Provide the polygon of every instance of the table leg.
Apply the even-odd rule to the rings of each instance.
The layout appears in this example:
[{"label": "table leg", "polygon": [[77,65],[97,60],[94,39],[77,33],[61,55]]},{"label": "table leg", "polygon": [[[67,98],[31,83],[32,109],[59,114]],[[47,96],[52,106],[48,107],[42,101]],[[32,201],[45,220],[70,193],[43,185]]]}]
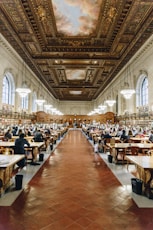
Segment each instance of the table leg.
[{"label": "table leg", "polygon": [[[146,178],[146,182],[144,184],[144,195],[146,195],[149,199],[153,199],[153,194],[151,190],[151,182],[153,179],[153,170],[145,170]],[[149,176],[149,180],[148,178]]]},{"label": "table leg", "polygon": [[40,163],[37,163],[37,155],[39,152],[39,151],[38,147],[34,147],[33,149],[32,147],[32,160],[31,165],[40,165]]}]

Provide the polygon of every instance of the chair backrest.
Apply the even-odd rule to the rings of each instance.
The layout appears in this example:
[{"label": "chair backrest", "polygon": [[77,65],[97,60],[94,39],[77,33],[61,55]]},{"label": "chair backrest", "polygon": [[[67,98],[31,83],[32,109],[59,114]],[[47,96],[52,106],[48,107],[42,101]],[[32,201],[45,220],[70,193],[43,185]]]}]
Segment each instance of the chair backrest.
[{"label": "chair backrest", "polygon": [[126,154],[129,155],[129,154],[132,155],[138,155],[138,152],[139,148],[138,147],[130,146],[132,147],[128,147],[126,150]]},{"label": "chair backrest", "polygon": [[111,139],[112,138],[104,138],[104,143],[107,144],[105,143],[110,143]]},{"label": "chair backrest", "polygon": [[152,156],[153,156],[153,149],[150,149],[147,153],[147,155]]}]

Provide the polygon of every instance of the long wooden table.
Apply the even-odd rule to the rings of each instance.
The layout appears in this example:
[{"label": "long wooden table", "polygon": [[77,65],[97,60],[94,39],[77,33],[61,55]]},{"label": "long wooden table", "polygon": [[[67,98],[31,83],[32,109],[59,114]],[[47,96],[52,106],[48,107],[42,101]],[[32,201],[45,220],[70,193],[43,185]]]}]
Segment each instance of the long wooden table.
[{"label": "long wooden table", "polygon": [[[0,141],[0,147],[7,147],[5,148],[14,147],[15,146],[15,142],[13,141]],[[45,143],[43,142],[28,142],[30,143],[30,147],[39,147],[43,145]]]},{"label": "long wooden table", "polygon": [[19,161],[24,158],[24,155],[18,155],[20,154],[16,155],[18,154],[14,155],[0,155],[0,197],[6,190],[7,189],[8,189],[11,184],[11,181],[13,169],[14,165]]},{"label": "long wooden table", "polygon": [[[25,136],[24,138],[28,140],[29,142],[33,141],[34,137],[35,136]],[[20,137],[18,136],[12,136],[11,140],[14,141],[18,138]]]},{"label": "long wooden table", "polygon": [[[38,154],[40,149],[44,144],[44,142],[28,142],[30,143],[30,147],[25,146],[25,149],[31,149],[32,151],[32,157],[33,159],[31,160],[36,161],[37,154]],[[9,150],[9,148],[13,149],[15,145],[15,142],[11,141],[13,142],[7,141],[8,142],[2,141],[0,143],[0,147],[2,147],[6,149],[7,150]]]},{"label": "long wooden table", "polygon": [[139,180],[140,178],[144,183],[144,196],[145,194],[148,198],[153,199],[153,195],[152,191],[153,187],[151,186],[153,179],[153,156],[126,156],[127,160],[135,164],[137,168],[137,172],[139,176]]},{"label": "long wooden table", "polygon": [[130,137],[130,140],[133,142],[141,143],[145,143],[145,142],[149,141],[149,137]]},{"label": "long wooden table", "polygon": [[[153,143],[115,143],[112,145],[111,143],[107,143],[107,146],[110,148],[115,161],[117,164],[118,160],[119,150],[123,149],[122,150],[123,159],[122,160],[123,162],[126,154],[127,149],[129,149],[129,150],[133,148],[140,149],[142,150],[142,154],[143,153],[148,150],[151,149],[153,149]],[[115,151],[112,150],[114,149]]]}]

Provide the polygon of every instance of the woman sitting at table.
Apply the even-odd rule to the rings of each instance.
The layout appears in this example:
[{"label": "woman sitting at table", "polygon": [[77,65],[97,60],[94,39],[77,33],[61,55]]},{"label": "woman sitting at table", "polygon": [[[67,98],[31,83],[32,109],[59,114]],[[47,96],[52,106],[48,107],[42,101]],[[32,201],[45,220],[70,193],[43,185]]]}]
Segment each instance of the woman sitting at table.
[{"label": "woman sitting at table", "polygon": [[24,133],[21,133],[19,137],[19,139],[18,137],[15,141],[14,154],[24,154],[25,156],[23,159],[18,162],[17,163],[18,166],[22,168],[23,167],[26,165],[26,157],[25,146],[30,147],[30,143],[24,138]]},{"label": "woman sitting at table", "polygon": [[120,137],[120,140],[124,142],[128,142],[129,141],[129,137],[130,136],[126,135],[126,129],[125,131],[123,128],[122,133]]}]

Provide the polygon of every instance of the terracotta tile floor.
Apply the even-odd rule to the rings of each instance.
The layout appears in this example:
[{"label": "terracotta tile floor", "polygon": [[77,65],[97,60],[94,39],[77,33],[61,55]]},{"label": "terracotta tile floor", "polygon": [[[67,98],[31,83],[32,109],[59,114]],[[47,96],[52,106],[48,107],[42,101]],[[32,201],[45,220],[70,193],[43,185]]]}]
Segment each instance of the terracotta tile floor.
[{"label": "terracotta tile floor", "polygon": [[54,152],[23,191],[11,207],[0,207],[0,230],[66,230],[81,230],[85,229],[92,230],[141,230],[153,230],[153,209],[142,208],[138,208],[127,192],[105,164],[95,167],[93,163],[93,149],[80,130],[71,130],[60,143],[57,147]]}]

